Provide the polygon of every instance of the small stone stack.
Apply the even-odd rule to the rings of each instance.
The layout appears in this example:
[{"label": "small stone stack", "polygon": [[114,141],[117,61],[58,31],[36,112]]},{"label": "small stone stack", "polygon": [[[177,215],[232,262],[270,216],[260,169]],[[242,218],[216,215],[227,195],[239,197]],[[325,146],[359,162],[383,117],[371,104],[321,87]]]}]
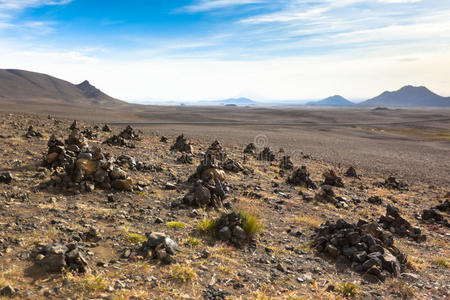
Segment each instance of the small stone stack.
[{"label": "small stone stack", "polygon": [[420,219],[431,224],[439,224],[444,226],[450,228],[450,223],[445,219],[443,215],[438,212],[434,209],[424,209],[420,218]]},{"label": "small stone stack", "polygon": [[256,155],[256,145],[253,143],[251,143],[247,145],[243,152],[245,153],[243,154]]},{"label": "small stone stack", "polygon": [[258,155],[257,159],[260,161],[266,161],[270,162],[274,161],[276,157],[273,151],[271,151],[269,147],[265,147]]},{"label": "small stone stack", "polygon": [[163,233],[154,232],[146,234],[147,241],[143,242],[138,252],[142,253],[144,258],[157,259],[166,264],[172,263],[174,260],[173,255],[175,255],[179,247],[177,243]]},{"label": "small stone stack", "polygon": [[71,130],[80,129],[78,124],[77,120],[74,120],[70,127],[68,128]]},{"label": "small stone stack", "polygon": [[115,135],[113,135],[105,141],[104,140],[103,144],[107,144],[110,146],[117,146],[122,147],[129,148],[131,149],[136,148],[135,144],[129,141],[128,141],[122,137]]},{"label": "small stone stack", "polygon": [[188,144],[187,140],[182,133],[180,136],[178,136],[175,142],[171,147],[170,150],[173,151],[184,152],[189,153],[193,153],[193,147],[189,142]]},{"label": "small stone stack", "polygon": [[84,135],[83,136],[89,140],[92,140],[97,138],[98,137],[97,133],[93,132],[90,128],[86,128],[80,133]]},{"label": "small stone stack", "polygon": [[290,177],[288,177],[287,182],[288,184],[305,187],[308,188],[316,189],[317,187],[314,183],[310,178],[306,166],[302,166],[299,168],[295,169]]},{"label": "small stone stack", "polygon": [[42,138],[43,136],[40,132],[36,131],[32,125],[30,125],[25,135],[24,136],[29,139],[33,137]]},{"label": "small stone stack", "polygon": [[102,129],[103,132],[111,132],[112,131],[108,124],[105,124]]},{"label": "small stone stack", "polygon": [[359,176],[356,171],[356,169],[352,166],[350,166],[345,173],[344,176],[347,177],[359,178]]},{"label": "small stone stack", "polygon": [[227,171],[235,173],[242,172],[246,173],[245,169],[243,167],[240,163],[235,161],[231,159],[227,159],[223,164],[222,162],[222,168]]},{"label": "small stone stack", "polygon": [[132,181],[128,177],[126,172],[114,165],[114,160],[108,153],[104,154],[100,148],[96,147],[90,147],[77,128],[75,128],[64,143],[52,135],[48,142],[48,153],[44,159],[44,166],[54,171],[49,182],[41,184],[41,188],[57,187],[69,191],[92,191],[96,186],[105,189],[113,188],[117,190],[126,191],[132,191]]},{"label": "small stone stack", "polygon": [[87,273],[90,269],[86,260],[82,249],[80,249],[78,245],[74,243],[66,245],[55,243],[57,244],[42,245],[38,245],[36,249],[33,252],[32,256],[37,264],[46,271],[51,273],[60,272],[64,269],[75,271],[81,273]]},{"label": "small stone stack", "polygon": [[227,156],[221,143],[217,140],[213,142],[207,150],[204,156],[208,158],[214,156],[217,161],[222,162],[226,159]]},{"label": "small stone stack", "polygon": [[313,237],[313,245],[318,252],[326,254],[342,262],[351,262],[353,270],[374,275],[380,280],[384,280],[389,273],[395,276],[399,275],[407,260],[406,256],[397,249],[394,245],[394,240],[392,234],[384,230],[375,222],[369,223],[360,219],[357,224],[351,224],[340,218],[335,224],[328,221],[317,229],[317,233]]},{"label": "small stone stack", "polygon": [[140,141],[142,140],[138,133],[135,132],[133,128],[129,125],[119,134],[119,138],[120,137],[126,140],[131,140]]},{"label": "small stone stack", "polygon": [[323,172],[324,180],[323,184],[338,187],[344,187],[344,185],[342,179],[338,176],[336,174],[333,169],[329,169],[329,170],[324,173]]},{"label": "small stone stack", "polygon": [[401,237],[409,237],[418,242],[422,242],[426,240],[426,236],[422,234],[420,228],[412,226],[407,220],[400,216],[399,209],[389,204],[388,203],[386,211],[386,215],[380,217],[379,222],[383,227],[385,229]]},{"label": "small stone stack", "polygon": [[280,162],[280,168],[286,170],[292,170],[294,167],[294,165],[291,160],[290,156],[283,156]]},{"label": "small stone stack", "polygon": [[242,216],[239,213],[233,212],[226,214],[222,214],[215,222],[215,228],[214,226],[215,234],[219,240],[225,241],[237,246],[242,246],[243,243],[249,239],[249,237],[243,228]]},{"label": "small stone stack", "polygon": [[386,188],[391,189],[408,191],[408,186],[406,183],[397,181],[397,180],[395,177],[391,176],[384,181],[386,182],[381,182],[374,184],[377,186]]}]

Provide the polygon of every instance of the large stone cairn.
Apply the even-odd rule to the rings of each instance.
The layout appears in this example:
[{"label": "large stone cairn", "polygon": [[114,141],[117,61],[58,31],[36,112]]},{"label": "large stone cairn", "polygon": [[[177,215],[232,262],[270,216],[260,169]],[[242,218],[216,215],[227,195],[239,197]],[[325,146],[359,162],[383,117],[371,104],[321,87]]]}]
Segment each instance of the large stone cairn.
[{"label": "large stone cairn", "polygon": [[225,192],[227,188],[225,182],[226,175],[224,171],[219,168],[215,161],[215,155],[209,156],[205,155],[204,159],[203,159],[193,175],[191,175],[188,181],[193,183],[193,187],[189,193],[184,198],[185,204],[192,206],[198,207],[211,206],[217,208],[222,206],[225,196]]},{"label": "large stone cairn", "polygon": [[67,245],[56,243],[57,244],[38,245],[32,254],[36,264],[46,271],[51,273],[60,272],[64,269],[75,271],[81,273],[87,273],[90,269],[86,260],[82,249],[75,243],[67,244]]},{"label": "large stone cairn", "polygon": [[242,217],[239,213],[235,212],[227,213],[221,215],[215,222],[214,233],[218,239],[228,242],[236,246],[242,246],[242,244],[250,238],[244,230],[243,227],[243,222]]},{"label": "large stone cairn", "polygon": [[301,166],[300,168],[296,168],[293,172],[291,176],[287,178],[287,183],[293,185],[300,186],[313,189],[316,189],[317,187],[314,183],[309,176],[309,172],[307,170],[306,166]]},{"label": "large stone cairn", "polygon": [[212,157],[214,156],[217,161],[222,162],[226,159],[227,156],[221,143],[217,140],[215,140],[210,146],[207,150],[205,154],[206,157]]},{"label": "large stone cairn", "polygon": [[406,256],[397,249],[394,245],[394,240],[392,234],[384,230],[375,222],[369,223],[360,219],[356,224],[351,224],[340,218],[336,223],[327,222],[319,227],[313,237],[313,245],[319,253],[323,253],[342,262],[351,262],[354,271],[364,273],[375,275],[379,280],[384,280],[388,274],[395,276],[399,275],[407,260]]},{"label": "large stone cairn", "polygon": [[260,161],[266,161],[271,162],[275,160],[276,158],[276,157],[273,151],[271,151],[269,147],[266,147],[258,154],[257,159]]},{"label": "large stone cairn", "polygon": [[383,227],[385,229],[401,237],[409,237],[418,242],[422,242],[426,240],[426,236],[422,234],[420,228],[412,226],[407,220],[400,216],[399,209],[389,204],[388,203],[386,211],[386,215],[380,217],[379,222]]},{"label": "large stone cairn", "polygon": [[114,159],[107,153],[103,154],[101,148],[97,147],[90,147],[83,136],[78,129],[74,129],[64,143],[52,135],[48,142],[48,153],[44,159],[44,166],[54,171],[49,182],[43,184],[42,187],[58,187],[64,190],[71,191],[91,191],[97,187],[105,189],[113,188],[117,190],[126,191],[132,191],[132,181],[128,177],[126,172],[114,165]]},{"label": "large stone cairn", "polygon": [[119,134],[119,138],[120,137],[124,139],[129,140],[141,141],[141,138],[138,133],[135,132],[133,128],[129,125]]}]

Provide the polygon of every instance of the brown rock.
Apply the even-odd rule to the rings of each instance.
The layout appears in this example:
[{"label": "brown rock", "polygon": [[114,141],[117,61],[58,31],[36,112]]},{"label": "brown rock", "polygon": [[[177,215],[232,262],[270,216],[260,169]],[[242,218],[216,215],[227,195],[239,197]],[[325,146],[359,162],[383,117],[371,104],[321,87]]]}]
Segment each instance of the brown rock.
[{"label": "brown rock", "polygon": [[117,190],[122,191],[132,191],[133,189],[132,183],[131,179],[117,179],[112,182],[112,187]]}]

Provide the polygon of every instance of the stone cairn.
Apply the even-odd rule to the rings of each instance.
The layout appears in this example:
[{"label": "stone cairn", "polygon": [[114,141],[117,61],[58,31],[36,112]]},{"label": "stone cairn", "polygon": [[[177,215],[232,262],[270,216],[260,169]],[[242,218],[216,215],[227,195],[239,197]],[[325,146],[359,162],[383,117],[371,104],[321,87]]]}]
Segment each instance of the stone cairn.
[{"label": "stone cairn", "polygon": [[129,148],[136,148],[135,144],[130,141],[140,141],[141,139],[140,137],[129,124],[119,135],[114,135],[109,138],[105,141],[104,140],[104,144],[108,144],[110,146],[117,146]]},{"label": "stone cairn", "polygon": [[193,175],[191,175],[188,181],[193,183],[193,187],[189,193],[183,199],[184,203],[190,206],[200,207],[209,206],[217,208],[222,206],[226,195],[225,191],[228,189],[225,183],[224,183],[226,176],[225,172],[219,168],[215,161],[215,156],[205,156]]},{"label": "stone cairn", "polygon": [[92,140],[97,138],[98,137],[97,133],[96,133],[92,130],[90,128],[86,128],[80,133],[89,140]]},{"label": "stone cairn", "polygon": [[36,131],[32,125],[31,124],[28,128],[28,129],[24,136],[25,137],[29,139],[35,137],[40,138],[44,137],[43,136],[40,132]]},{"label": "stone cairn", "polygon": [[389,189],[403,190],[406,191],[408,190],[408,186],[406,183],[400,182],[394,177],[392,175],[385,180],[385,182],[381,182],[375,183],[375,186],[382,187]]},{"label": "stone cairn", "polygon": [[179,245],[173,240],[164,233],[155,232],[151,232],[146,234],[147,240],[141,244],[139,248],[135,250],[131,249],[126,249],[123,251],[122,258],[132,258],[137,256],[141,257],[145,259],[155,259],[159,260],[162,264],[169,264],[175,261],[173,257],[179,249]]},{"label": "stone cairn", "polygon": [[180,136],[178,136],[175,142],[171,147],[170,150],[173,151],[184,152],[192,154],[193,152],[193,147],[189,142],[188,144],[187,140],[182,133]]},{"label": "stone cairn", "polygon": [[445,202],[438,205],[430,209],[427,209],[423,210],[421,216],[416,217],[425,222],[432,224],[439,224],[447,227],[450,228],[450,224],[442,214],[437,211],[448,213],[446,214],[450,213],[450,201],[446,200]]},{"label": "stone cairn", "polygon": [[287,170],[292,170],[294,167],[294,165],[292,161],[291,160],[290,156],[283,156],[280,162],[280,169]]},{"label": "stone cairn", "polygon": [[107,124],[105,124],[102,129],[103,132],[111,132],[112,131],[109,125]]},{"label": "stone cairn", "polygon": [[45,157],[43,163],[45,167],[54,171],[51,176],[51,180],[41,185],[41,188],[58,187],[63,190],[70,191],[92,191],[97,187],[105,189],[113,188],[122,191],[132,191],[133,188],[131,179],[129,179],[126,172],[114,165],[114,159],[107,153],[103,154],[101,148],[97,147],[90,147],[77,128],[75,128],[64,143],[52,135],[48,142],[48,153]]},{"label": "stone cairn", "polygon": [[360,178],[360,177],[357,173],[355,168],[352,166],[350,166],[345,173],[344,176],[347,177]]},{"label": "stone cairn", "polygon": [[260,161],[266,161],[270,162],[274,161],[276,157],[273,151],[271,151],[269,147],[266,147],[258,154],[257,159]]},{"label": "stone cairn", "polygon": [[79,124],[78,126],[78,121],[76,120],[75,119],[69,128],[71,130],[80,129]]},{"label": "stone cairn", "polygon": [[323,172],[324,180],[323,184],[337,187],[344,187],[344,185],[342,179],[336,175],[336,174],[333,169],[329,169],[329,170],[324,173]]},{"label": "stone cairn", "polygon": [[247,145],[243,152],[245,153],[243,154],[256,155],[256,153],[257,149],[255,144],[253,143],[251,143]]},{"label": "stone cairn", "polygon": [[219,239],[230,243],[238,247],[242,246],[245,241],[249,240],[249,237],[243,228],[243,217],[241,214],[234,212],[222,214],[216,221],[215,219],[214,232],[215,236]]},{"label": "stone cairn", "polygon": [[184,164],[192,164],[193,162],[193,157],[190,155],[186,153],[182,153],[177,159],[177,162]]},{"label": "stone cairn", "polygon": [[39,245],[34,250],[32,254],[36,264],[46,271],[51,273],[60,272],[64,269],[75,271],[81,273],[86,273],[91,269],[89,267],[83,251],[76,243],[67,244],[67,245],[56,243],[55,244]]},{"label": "stone cairn", "polygon": [[295,169],[290,177],[288,177],[287,182],[288,184],[305,187],[306,188],[316,189],[317,187],[314,182],[310,179],[306,166],[302,166],[299,168]]},{"label": "stone cairn", "polygon": [[225,152],[223,147],[219,140],[215,140],[206,151],[205,156],[209,157],[213,157],[220,162],[222,162],[226,159],[227,155]]},{"label": "stone cairn", "polygon": [[379,222],[383,227],[385,229],[401,237],[408,237],[412,238],[415,242],[422,242],[426,240],[426,236],[422,234],[420,228],[412,226],[407,220],[400,216],[399,209],[389,204],[388,203],[386,210],[386,215],[380,217]]},{"label": "stone cairn", "polygon": [[360,219],[356,224],[351,224],[340,218],[335,224],[328,221],[320,226],[313,237],[313,245],[318,252],[326,254],[333,258],[343,262],[351,262],[353,271],[375,275],[378,279],[383,280],[390,274],[394,276],[399,275],[407,260],[406,255],[400,252],[394,245],[394,239],[391,233],[384,230],[375,222],[369,223]]}]

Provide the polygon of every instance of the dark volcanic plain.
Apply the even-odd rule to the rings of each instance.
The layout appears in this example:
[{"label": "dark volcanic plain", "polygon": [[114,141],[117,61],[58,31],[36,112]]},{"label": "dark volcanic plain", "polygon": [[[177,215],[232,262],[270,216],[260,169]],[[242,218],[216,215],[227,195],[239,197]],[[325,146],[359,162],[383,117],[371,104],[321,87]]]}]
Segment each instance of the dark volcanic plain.
[{"label": "dark volcanic plain", "polygon": [[[24,299],[220,299],[225,296],[234,299],[340,299],[352,297],[363,299],[445,299],[449,297],[449,228],[443,225],[426,223],[416,218],[422,211],[450,199],[450,109],[421,109],[323,108],[167,107],[126,105],[104,109],[94,106],[49,106],[32,103],[22,105],[2,102],[0,108],[0,172],[9,171],[15,177],[10,184],[0,184],[0,290],[9,285],[16,290],[12,297]],[[315,230],[321,223],[341,218],[353,223],[361,219],[373,221],[385,214],[387,204],[395,205],[412,225],[420,228],[428,240],[419,243],[408,238],[394,235],[396,246],[408,256],[408,263],[402,267],[402,275],[378,282],[352,270],[349,264],[342,264],[315,251],[311,243]],[[131,179],[144,187],[143,191],[124,192],[96,189],[89,193],[74,194],[36,189],[38,185],[52,174],[40,167],[47,152],[47,142],[52,133],[63,140],[70,134],[69,127],[75,118],[83,129],[90,128],[97,136],[88,141],[90,145],[97,145],[115,157],[125,154],[159,168],[146,172],[126,170]],[[177,207],[171,204],[180,200],[189,191],[188,176],[194,173],[202,158],[202,153],[216,140],[220,140],[226,153],[246,168],[254,170],[248,174],[227,172],[227,181],[231,187],[227,197],[233,208],[250,211],[259,218],[265,229],[256,235],[251,245],[238,248],[198,232],[198,225],[202,220],[219,216],[220,211]],[[98,241],[79,241],[91,270],[90,274],[46,273],[36,267],[30,253],[37,245],[57,242],[70,243],[74,234],[81,236],[94,226],[100,236]],[[332,168],[342,178],[345,186],[333,188],[337,196],[347,201],[344,208],[305,197],[319,192],[287,184],[286,180],[292,171],[279,172],[281,155],[290,155],[295,167],[306,165],[313,181],[319,186],[323,181],[323,173]],[[163,265],[156,261],[122,258],[125,250],[139,248],[136,238],[152,231],[164,232],[181,246],[172,265]],[[102,145],[103,141],[130,125],[141,132],[142,141],[135,141],[136,149]],[[180,164],[176,159],[182,154],[168,150],[182,132],[193,145],[193,164]],[[252,157],[244,159],[243,148],[253,141],[259,151],[268,146],[277,154],[274,162],[261,162]],[[392,175],[408,185],[408,190],[393,190],[376,184]],[[42,134],[42,138],[24,138],[29,124]],[[343,177],[349,166],[354,166],[361,179]],[[171,228],[166,222],[182,222],[185,228]],[[101,130],[104,124],[109,124],[114,132],[108,133]],[[383,201],[377,204],[367,200],[378,195]],[[114,203],[106,199],[109,193],[114,193]],[[160,142],[162,136],[169,138],[167,143]],[[449,212],[443,212],[444,218],[449,219]],[[354,283],[354,288],[342,283]]]}]

